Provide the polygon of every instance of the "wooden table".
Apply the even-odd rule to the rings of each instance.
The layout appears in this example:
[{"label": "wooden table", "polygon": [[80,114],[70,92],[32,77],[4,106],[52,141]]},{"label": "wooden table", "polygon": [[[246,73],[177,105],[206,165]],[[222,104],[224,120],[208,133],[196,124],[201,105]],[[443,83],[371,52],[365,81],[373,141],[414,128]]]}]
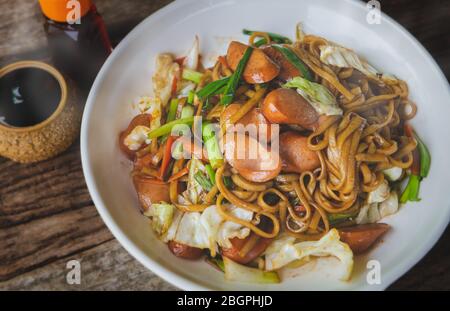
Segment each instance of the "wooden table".
[{"label": "wooden table", "polygon": [[[0,157],[0,290],[171,290],[176,289],[146,269],[126,252],[114,238],[101,220],[92,202],[86,187],[81,166],[79,140],[71,148],[56,158],[36,164],[21,165]],[[397,0],[393,1],[381,1],[381,8],[413,33],[433,55],[449,79],[450,75],[450,5],[449,1],[418,1]],[[41,59],[46,57],[45,40],[40,12],[35,1],[23,0],[0,0],[0,65],[19,59]],[[425,290],[436,289],[450,289],[450,228],[447,229],[440,240],[429,253],[411,270],[389,288],[394,290],[407,289]],[[170,0],[97,0],[96,3],[105,20],[113,42],[117,42],[142,19],[167,4]],[[82,265],[82,285],[68,285],[66,281],[66,263],[72,259],[80,260]]]}]

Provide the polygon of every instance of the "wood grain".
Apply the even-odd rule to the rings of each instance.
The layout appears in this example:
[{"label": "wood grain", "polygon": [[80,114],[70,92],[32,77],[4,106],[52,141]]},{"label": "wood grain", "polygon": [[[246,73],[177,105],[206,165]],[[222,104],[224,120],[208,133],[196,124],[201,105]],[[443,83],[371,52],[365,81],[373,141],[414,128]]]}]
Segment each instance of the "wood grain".
[{"label": "wood grain", "polygon": [[46,45],[46,39],[43,27],[42,26],[42,18],[37,1],[21,0],[9,1],[11,0],[0,0],[0,56],[11,55],[41,48]]},{"label": "wood grain", "polygon": [[46,264],[60,258],[95,246],[113,238],[99,217],[91,201],[82,175],[78,143],[71,149],[54,159],[43,162],[38,165],[22,165],[3,160],[0,164],[0,204],[1,208],[0,221],[0,281],[4,281],[22,273]]},{"label": "wood grain", "polygon": [[[22,165],[0,158],[0,290],[171,290],[176,289],[146,269],[130,256],[112,236],[98,215],[87,190],[81,168],[79,142],[76,142],[69,150],[55,158],[36,164]],[[435,0],[426,2],[403,0],[381,1],[381,9],[405,26],[431,53],[449,79],[450,75],[450,1]],[[47,57],[45,36],[42,30],[42,17],[36,1],[22,0],[0,0],[0,65],[19,59],[42,59]],[[450,278],[446,277],[450,271],[450,228],[447,229],[441,239],[423,260],[389,288],[393,290],[408,289],[450,289]],[[171,1],[165,0],[95,0],[96,5],[103,16],[113,42],[117,43],[130,30],[144,18]],[[65,280],[66,271],[65,264],[70,259],[80,260],[82,264],[82,281],[80,285],[68,285]]]},{"label": "wood grain", "polygon": [[[40,49],[45,48],[47,43],[42,24],[43,18],[37,0],[0,0],[0,56],[17,54]],[[122,37],[139,22],[155,11],[173,1],[170,0],[129,0],[125,1],[117,0],[96,0],[95,3],[99,11],[102,15],[109,32],[118,28],[126,28],[121,30]]]},{"label": "wood grain", "polygon": [[[176,288],[159,278],[139,263],[126,252],[116,240],[112,240],[103,243],[94,248],[61,258],[49,264],[0,284],[0,290],[8,289],[9,290],[176,290]],[[81,280],[80,284],[69,285],[66,280],[66,275],[68,271],[65,266],[69,260],[78,260],[81,265]]]}]

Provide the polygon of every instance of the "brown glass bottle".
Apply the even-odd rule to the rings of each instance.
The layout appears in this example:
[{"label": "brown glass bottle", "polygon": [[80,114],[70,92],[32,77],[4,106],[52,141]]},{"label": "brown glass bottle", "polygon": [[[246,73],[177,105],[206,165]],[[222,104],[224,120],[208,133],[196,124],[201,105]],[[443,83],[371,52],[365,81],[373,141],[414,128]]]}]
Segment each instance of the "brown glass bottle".
[{"label": "brown glass bottle", "polygon": [[[74,81],[84,94],[88,92],[97,74],[104,62],[110,54],[112,50],[111,44],[102,18],[91,0],[81,0],[77,1],[69,0],[39,0],[45,19],[44,27],[48,40],[48,44],[53,62],[56,67]],[[78,4],[79,22],[74,22],[68,20],[74,1]]]}]

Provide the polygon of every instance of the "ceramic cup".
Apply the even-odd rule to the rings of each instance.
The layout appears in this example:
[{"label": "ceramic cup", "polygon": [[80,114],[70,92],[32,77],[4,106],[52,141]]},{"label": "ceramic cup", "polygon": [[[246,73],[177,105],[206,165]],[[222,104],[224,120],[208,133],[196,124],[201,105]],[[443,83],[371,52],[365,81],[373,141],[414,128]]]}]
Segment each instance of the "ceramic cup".
[{"label": "ceramic cup", "polygon": [[34,68],[45,71],[55,78],[59,85],[61,94],[59,102],[56,108],[48,118],[41,122],[30,126],[20,127],[12,126],[4,123],[0,123],[0,155],[17,162],[25,163],[38,162],[53,157],[67,149],[78,136],[81,122],[81,107],[77,106],[74,90],[73,88],[68,89],[66,80],[60,72],[50,65],[39,61],[21,61],[6,66],[0,69],[0,84],[2,78],[9,73],[19,69]]}]

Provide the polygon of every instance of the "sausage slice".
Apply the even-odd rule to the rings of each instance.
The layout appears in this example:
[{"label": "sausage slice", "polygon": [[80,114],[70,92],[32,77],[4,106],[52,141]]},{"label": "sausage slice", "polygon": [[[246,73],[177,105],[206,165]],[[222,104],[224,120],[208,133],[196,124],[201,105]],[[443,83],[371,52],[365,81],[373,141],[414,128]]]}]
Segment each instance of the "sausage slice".
[{"label": "sausage slice", "polygon": [[200,258],[203,254],[203,250],[199,248],[193,247],[180,243],[173,241],[169,241],[168,243],[168,247],[171,252],[176,256],[184,259],[195,260]]},{"label": "sausage slice", "polygon": [[[254,133],[250,132],[249,134],[256,138],[260,138],[260,131],[262,134],[262,138],[266,139],[266,141],[270,141],[271,135],[271,123],[267,119],[262,113],[260,108],[255,107],[242,117],[236,124],[241,124],[245,127],[251,124],[255,125]],[[241,108],[241,104],[237,103],[233,103],[226,108],[221,114],[220,119],[221,124],[225,122]]]},{"label": "sausage slice", "polygon": [[136,151],[130,150],[124,143],[125,138],[132,132],[134,128],[140,125],[149,127],[152,117],[150,114],[139,114],[131,120],[131,121],[126,129],[120,133],[119,138],[119,146],[122,152],[131,160],[135,159]]},{"label": "sausage slice", "polygon": [[141,204],[141,208],[145,211],[149,209],[152,203],[158,203],[162,201],[166,202],[170,202],[169,191],[169,184],[159,180],[153,178],[149,178],[138,174],[133,176],[133,181],[139,200]]},{"label": "sausage slice", "polygon": [[289,131],[290,132],[285,132],[280,135],[280,140],[279,145],[280,151],[280,155],[282,162],[282,171],[288,173],[301,173],[307,171],[311,171],[321,166],[318,156],[316,152],[309,149],[307,145],[307,137],[301,135],[295,132]]},{"label": "sausage slice", "polygon": [[262,112],[267,119],[272,123],[287,124],[295,124],[307,129],[312,130],[315,126],[319,118],[319,115],[316,111],[302,96],[292,89],[279,88],[270,92],[266,97],[262,105]]},{"label": "sausage slice", "polygon": [[339,229],[340,238],[342,242],[347,243],[354,253],[358,254],[362,253],[370,248],[383,234],[387,232],[390,227],[388,224],[380,223],[374,223],[372,224],[367,224],[350,227],[343,228]]},{"label": "sausage slice", "polygon": [[230,164],[232,166],[238,171],[241,176],[250,181],[257,182],[265,182],[270,180],[277,176],[281,170],[281,162],[278,153],[271,152],[270,146],[258,140],[243,133],[228,133],[225,135],[224,148],[225,157]]},{"label": "sausage slice", "polygon": [[[243,73],[243,78],[247,83],[254,84],[266,83],[274,79],[279,73],[280,69],[261,49],[255,48],[254,49],[247,63]],[[232,41],[229,46],[226,58],[228,64],[233,71],[235,71],[248,46],[242,43],[236,41]]]},{"label": "sausage slice", "polygon": [[301,72],[279,51],[273,47],[271,46],[266,46],[262,48],[263,52],[271,58],[280,68],[280,72],[278,77],[286,81],[295,77],[300,76],[301,76]]}]

